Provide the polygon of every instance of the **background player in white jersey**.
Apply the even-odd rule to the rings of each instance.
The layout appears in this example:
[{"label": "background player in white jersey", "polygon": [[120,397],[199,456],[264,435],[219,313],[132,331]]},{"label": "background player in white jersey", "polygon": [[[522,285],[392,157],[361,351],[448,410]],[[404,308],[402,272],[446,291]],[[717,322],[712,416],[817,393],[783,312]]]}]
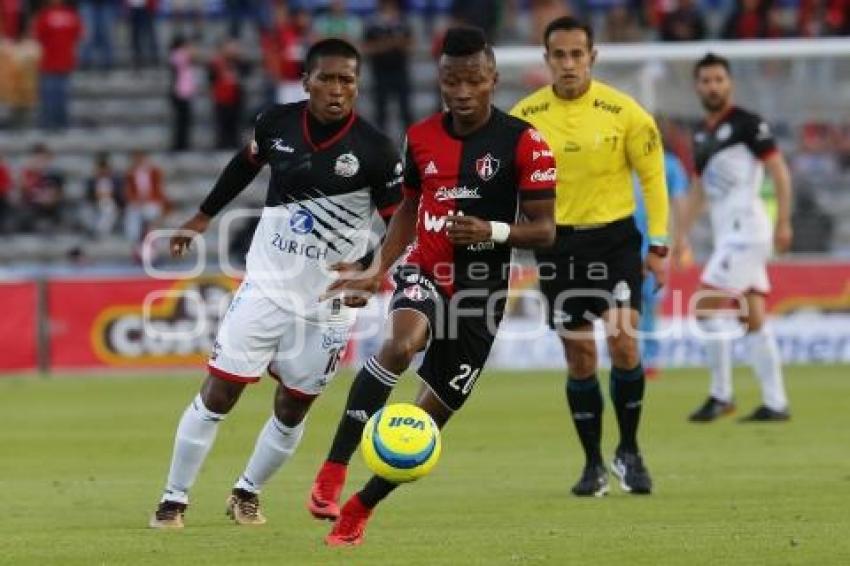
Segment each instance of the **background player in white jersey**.
[{"label": "background player in white jersey", "polygon": [[209,361],[209,376],[179,422],[166,489],[149,525],[156,528],[181,528],[190,490],[214,441],[219,423],[237,402],[246,384],[256,382],[266,370],[279,381],[274,402],[274,412],[259,435],[253,453],[228,498],[228,513],[238,524],[264,524],[258,496],[264,484],[294,452],[302,436],[306,412],[334,374],[354,320],[354,311],[340,301],[318,301],[322,291],[337,278],[331,265],[366,259],[373,213],[377,210],[385,220],[400,200],[402,165],[398,153],[388,138],[357,116],[354,110],[361,57],[354,47],[342,40],[328,39],[315,44],[307,53],[304,86],[308,101],[270,107],[257,118],[254,141],[230,161],[198,212],[171,241],[172,253],[182,255],[194,236],[205,231],[211,219],[253,180],[266,163],[272,171],[266,201],[247,256],[246,275],[224,318]]},{"label": "background player in white jersey", "polygon": [[[696,91],[706,111],[706,119],[694,134],[694,154],[699,178],[692,190],[676,248],[683,251],[686,247],[685,236],[707,200],[714,239],[714,251],[702,273],[700,290],[712,290],[711,296],[702,297],[696,305],[700,324],[706,336],[706,352],[711,374],[710,396],[690,417],[690,421],[705,422],[734,411],[732,384],[731,336],[737,321],[725,319],[720,313],[736,301],[740,309],[740,322],[744,324],[750,363],[762,387],[763,403],[742,421],[783,421],[789,418],[788,403],[782,377],[781,361],[775,338],[765,325],[765,297],[770,288],[766,266],[773,247],[780,254],[788,249],[792,241],[791,214],[791,180],[785,160],[778,150],[769,126],[758,116],[734,105],[732,80],[728,60],[710,53],[695,65],[694,74]],[[765,207],[759,196],[765,169],[772,179],[777,199],[778,212],[773,230]]]}]

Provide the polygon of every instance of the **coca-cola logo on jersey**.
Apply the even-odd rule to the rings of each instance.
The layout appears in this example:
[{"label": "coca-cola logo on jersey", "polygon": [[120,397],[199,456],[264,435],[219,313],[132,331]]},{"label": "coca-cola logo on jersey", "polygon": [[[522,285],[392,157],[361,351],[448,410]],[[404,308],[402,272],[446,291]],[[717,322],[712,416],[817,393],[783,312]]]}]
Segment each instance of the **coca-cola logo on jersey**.
[{"label": "coca-cola logo on jersey", "polygon": [[530,176],[530,180],[533,182],[551,182],[556,180],[556,168],[550,168],[543,170],[535,170]]}]

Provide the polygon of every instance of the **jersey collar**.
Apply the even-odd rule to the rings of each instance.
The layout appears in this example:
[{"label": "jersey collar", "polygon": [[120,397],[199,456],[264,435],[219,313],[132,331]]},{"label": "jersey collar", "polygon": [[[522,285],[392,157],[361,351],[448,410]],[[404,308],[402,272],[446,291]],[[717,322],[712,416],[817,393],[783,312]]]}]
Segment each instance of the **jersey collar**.
[{"label": "jersey collar", "polygon": [[736,110],[736,106],[732,103],[716,120],[709,121],[708,116],[704,120],[705,127],[708,131],[712,132],[722,123],[729,118],[730,115]]},{"label": "jersey collar", "polygon": [[327,140],[318,144],[314,143],[310,135],[308,123],[308,110],[306,104],[302,111],[302,133],[305,140],[314,152],[324,150],[330,147],[336,143],[349,132],[356,119],[356,114],[353,110],[344,126],[333,136]]}]

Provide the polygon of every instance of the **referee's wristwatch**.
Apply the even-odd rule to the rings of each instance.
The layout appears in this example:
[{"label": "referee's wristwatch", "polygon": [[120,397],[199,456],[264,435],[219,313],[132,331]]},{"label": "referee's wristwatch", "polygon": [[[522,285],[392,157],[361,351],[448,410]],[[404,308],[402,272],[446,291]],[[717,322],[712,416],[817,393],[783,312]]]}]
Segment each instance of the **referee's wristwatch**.
[{"label": "referee's wristwatch", "polygon": [[657,240],[653,239],[650,243],[648,250],[649,252],[654,254],[661,258],[666,258],[669,253],[669,248],[664,240]]}]

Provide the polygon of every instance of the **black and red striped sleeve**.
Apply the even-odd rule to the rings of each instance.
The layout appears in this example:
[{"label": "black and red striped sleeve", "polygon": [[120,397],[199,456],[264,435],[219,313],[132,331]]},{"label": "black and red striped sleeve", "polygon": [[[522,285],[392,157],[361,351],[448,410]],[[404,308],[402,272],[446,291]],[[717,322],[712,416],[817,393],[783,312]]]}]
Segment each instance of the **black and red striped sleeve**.
[{"label": "black and red striped sleeve", "polygon": [[522,132],[516,146],[515,163],[519,194],[521,199],[551,199],[555,198],[556,172],[556,166],[553,154],[547,143],[539,132],[531,127]]}]

